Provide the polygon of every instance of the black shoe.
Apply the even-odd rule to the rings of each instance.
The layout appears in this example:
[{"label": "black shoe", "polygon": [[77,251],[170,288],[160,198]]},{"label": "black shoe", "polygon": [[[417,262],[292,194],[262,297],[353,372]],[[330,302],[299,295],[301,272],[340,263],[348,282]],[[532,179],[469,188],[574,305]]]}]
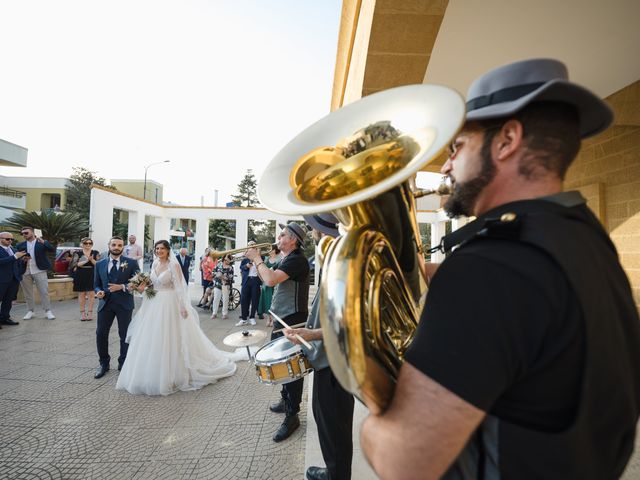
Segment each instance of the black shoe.
[{"label": "black shoe", "polygon": [[109,370],[109,366],[107,365],[103,366],[102,364],[100,367],[98,367],[94,376],[95,379],[98,379],[103,377]]},{"label": "black shoe", "polygon": [[4,319],[0,321],[1,324],[4,325],[19,325],[19,322],[16,322],[9,318],[8,319]]},{"label": "black shoe", "polygon": [[264,315],[260,314],[259,316],[258,314],[258,318],[262,320],[264,319]]},{"label": "black shoe", "polygon": [[330,480],[330,477],[328,469],[323,467],[319,467],[311,466],[306,470],[306,476],[307,480]]},{"label": "black shoe", "polygon": [[204,306],[200,303],[199,303],[195,306],[197,307],[201,307]]},{"label": "black shoe", "polygon": [[285,413],[285,404],[284,399],[281,398],[278,402],[274,403],[269,406],[270,411],[274,413]]},{"label": "black shoe", "polygon": [[297,430],[300,425],[299,416],[296,414],[290,416],[286,416],[283,422],[276,432],[273,437],[273,442],[279,442],[284,440],[290,436]]}]

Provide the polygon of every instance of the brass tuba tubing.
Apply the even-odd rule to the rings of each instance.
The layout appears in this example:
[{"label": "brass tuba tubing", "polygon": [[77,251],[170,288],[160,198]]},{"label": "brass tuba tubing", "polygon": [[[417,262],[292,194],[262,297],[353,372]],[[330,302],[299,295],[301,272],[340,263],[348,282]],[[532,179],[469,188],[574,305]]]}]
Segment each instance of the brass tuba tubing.
[{"label": "brass tuba tubing", "polygon": [[[273,243],[262,243],[241,248],[219,251],[213,250],[209,252],[209,256],[215,259],[223,257],[227,255],[233,255],[237,253],[245,253],[248,249],[255,248],[260,249],[263,255],[267,253],[272,247]],[[269,249],[263,252],[262,250],[267,248]]]}]

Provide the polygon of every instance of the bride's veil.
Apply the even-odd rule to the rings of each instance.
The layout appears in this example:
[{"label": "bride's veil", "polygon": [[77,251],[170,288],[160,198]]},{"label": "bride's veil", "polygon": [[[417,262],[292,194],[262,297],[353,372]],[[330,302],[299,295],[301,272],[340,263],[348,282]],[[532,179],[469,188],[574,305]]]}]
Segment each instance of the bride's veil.
[{"label": "bride's veil", "polygon": [[169,267],[173,283],[181,303],[182,307],[189,311],[191,306],[190,300],[189,299],[188,286],[183,275],[181,265],[173,254],[169,254]]}]

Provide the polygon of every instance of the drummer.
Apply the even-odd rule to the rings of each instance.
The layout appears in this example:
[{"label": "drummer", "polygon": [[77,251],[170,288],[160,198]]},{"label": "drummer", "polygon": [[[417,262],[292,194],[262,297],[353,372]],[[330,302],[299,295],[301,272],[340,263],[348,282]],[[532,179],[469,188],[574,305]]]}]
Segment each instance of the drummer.
[{"label": "drummer", "polygon": [[[330,367],[324,345],[319,316],[319,295],[316,293],[307,325],[303,328],[285,329],[284,334],[289,341],[296,344],[302,344],[295,336],[297,334],[313,344],[314,349],[310,350],[301,345],[314,370],[312,406],[315,421],[317,425],[319,442],[326,467],[309,466],[305,476],[309,480],[350,480],[353,450],[352,431],[354,404],[354,397],[340,385]],[[318,242],[322,235],[338,236],[337,219],[330,213],[303,217],[313,228],[314,241]]]},{"label": "drummer", "polygon": [[[296,326],[305,322],[308,314],[309,278],[309,265],[301,249],[306,239],[306,233],[302,226],[290,221],[287,225],[279,224],[282,230],[278,236],[277,245],[282,254],[282,258],[276,270],[272,270],[265,265],[258,249],[252,248],[246,251],[246,257],[253,261],[264,284],[275,288],[270,309],[290,326]],[[282,385],[280,401],[270,406],[270,410],[276,413],[285,413],[285,419],[273,436],[274,442],[279,442],[289,437],[300,425],[298,414],[302,397],[303,379]],[[282,329],[274,329],[271,340],[282,336]]]}]

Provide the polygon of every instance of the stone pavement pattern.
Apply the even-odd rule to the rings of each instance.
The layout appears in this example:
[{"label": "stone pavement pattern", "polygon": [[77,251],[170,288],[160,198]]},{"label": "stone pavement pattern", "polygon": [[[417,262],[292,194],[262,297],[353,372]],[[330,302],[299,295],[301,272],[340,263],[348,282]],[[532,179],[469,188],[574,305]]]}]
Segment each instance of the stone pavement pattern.
[{"label": "stone pavement pattern", "polygon": [[[11,314],[21,325],[2,327],[0,334],[0,479],[299,479],[304,477],[304,464],[307,397],[305,392],[300,418],[302,425],[292,437],[277,445],[270,439],[284,417],[268,411],[268,405],[279,399],[279,387],[259,384],[250,362],[239,362],[237,374],[197,391],[176,393],[165,397],[134,396],[115,389],[119,343],[116,324],[112,327],[110,339],[111,369],[103,379],[92,378],[98,363],[95,344],[96,315],[92,322],[80,322],[76,300],[54,303],[53,308],[58,319],[49,322],[40,311],[32,320],[24,321],[25,305],[15,305]],[[222,338],[240,328],[234,327],[240,311],[231,312],[228,320],[211,320],[208,313],[199,310],[202,328],[218,348],[230,349],[222,344]],[[198,295],[198,287],[192,287],[192,296]],[[256,328],[267,329],[260,320]]]},{"label": "stone pavement pattern", "polygon": [[[117,326],[113,326],[110,339],[113,369],[102,379],[94,380],[93,375],[98,362],[95,350],[95,322],[79,322],[77,301],[66,301],[53,304],[57,319],[52,321],[45,320],[40,310],[32,320],[24,321],[25,305],[15,305],[11,314],[21,325],[0,329],[0,479],[304,479],[305,464],[321,464],[321,457],[314,433],[315,425],[310,425],[310,435],[306,435],[308,422],[313,420],[307,409],[306,384],[300,417],[302,427],[290,438],[278,445],[270,439],[283,417],[268,411],[268,404],[279,399],[279,388],[259,384],[249,362],[239,362],[236,375],[194,392],[181,392],[165,397],[133,396],[115,389],[118,345]],[[210,320],[208,312],[200,314],[202,328],[218,347],[223,348],[222,339],[236,329],[239,312],[234,311],[228,320]],[[366,465],[356,445],[353,480],[375,478]],[[640,480],[640,437],[634,455],[622,480]],[[353,434],[356,441],[360,426],[356,423]],[[199,288],[192,286],[192,296],[197,296]],[[258,328],[266,329],[259,320]]]}]

